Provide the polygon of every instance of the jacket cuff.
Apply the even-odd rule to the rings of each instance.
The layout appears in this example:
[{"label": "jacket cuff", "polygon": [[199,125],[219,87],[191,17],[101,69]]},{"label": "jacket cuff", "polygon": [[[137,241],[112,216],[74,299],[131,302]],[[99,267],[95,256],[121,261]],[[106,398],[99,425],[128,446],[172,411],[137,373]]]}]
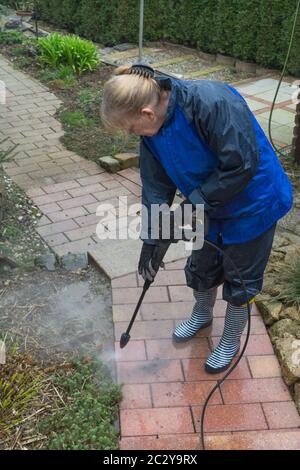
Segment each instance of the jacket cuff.
[{"label": "jacket cuff", "polygon": [[201,194],[201,193],[200,189],[196,188],[188,195],[188,199],[190,200],[193,205],[201,204],[204,205],[204,210],[208,212],[212,212],[214,209],[211,205],[206,202]]},{"label": "jacket cuff", "polygon": [[141,236],[139,237],[142,242],[148,245],[157,245],[157,240],[154,240],[150,238],[145,238]]}]

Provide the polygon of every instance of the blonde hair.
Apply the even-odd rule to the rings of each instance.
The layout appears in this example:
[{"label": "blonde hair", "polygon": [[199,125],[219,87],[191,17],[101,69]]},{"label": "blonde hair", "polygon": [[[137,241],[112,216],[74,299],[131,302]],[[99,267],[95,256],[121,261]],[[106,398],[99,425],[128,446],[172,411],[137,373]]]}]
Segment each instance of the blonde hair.
[{"label": "blonde hair", "polygon": [[142,108],[150,104],[155,100],[158,104],[160,100],[160,87],[154,78],[132,73],[131,66],[121,66],[116,69],[114,75],[105,83],[100,113],[103,124],[108,130],[115,130],[124,128],[124,118],[138,116]]}]

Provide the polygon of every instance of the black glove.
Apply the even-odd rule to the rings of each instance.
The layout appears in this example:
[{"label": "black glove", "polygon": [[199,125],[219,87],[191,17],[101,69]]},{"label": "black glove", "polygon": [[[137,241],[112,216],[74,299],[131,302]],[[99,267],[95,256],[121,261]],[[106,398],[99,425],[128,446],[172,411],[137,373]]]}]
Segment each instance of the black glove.
[{"label": "black glove", "polygon": [[[159,239],[162,240],[165,238],[162,227],[164,219],[167,223],[170,219],[170,235],[168,238],[171,243],[175,243],[181,240],[189,241],[193,237],[192,232],[195,233],[197,226],[200,222],[204,224],[204,236],[206,236],[209,230],[209,220],[206,212],[204,210],[204,220],[200,221],[197,221],[196,207],[187,199],[182,201],[178,208],[173,211],[169,211],[164,213],[160,213],[159,220]],[[191,227],[190,238],[187,236],[189,235],[188,230],[180,227],[185,225],[189,225]],[[185,205],[191,205],[190,211],[185,211]]]},{"label": "black glove", "polygon": [[151,245],[144,243],[141,252],[138,268],[139,274],[141,274],[145,281],[153,282],[157,272],[158,272],[159,268],[164,266],[163,260],[169,248],[171,243],[168,241],[161,241],[159,244]]},{"label": "black glove", "polygon": [[145,280],[153,281],[156,274],[156,272],[151,263],[156,245],[148,244],[144,242],[142,246],[139,262],[138,267],[138,271],[139,273],[143,278]]}]

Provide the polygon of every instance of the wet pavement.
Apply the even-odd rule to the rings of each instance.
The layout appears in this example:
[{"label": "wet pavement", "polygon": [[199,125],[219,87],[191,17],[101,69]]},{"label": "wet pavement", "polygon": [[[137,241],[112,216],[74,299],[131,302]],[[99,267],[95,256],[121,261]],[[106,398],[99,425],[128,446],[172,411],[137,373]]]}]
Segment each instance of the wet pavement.
[{"label": "wet pavement", "polygon": [[50,272],[38,269],[36,271],[23,273],[15,276],[3,290],[0,289],[1,303],[0,331],[8,331],[21,348],[38,352],[42,359],[46,362],[61,358],[67,353],[72,354],[90,355],[103,360],[112,370],[114,363],[114,351],[113,328],[111,305],[111,291],[110,282],[105,275],[91,265],[88,269],[75,271],[60,271]]}]

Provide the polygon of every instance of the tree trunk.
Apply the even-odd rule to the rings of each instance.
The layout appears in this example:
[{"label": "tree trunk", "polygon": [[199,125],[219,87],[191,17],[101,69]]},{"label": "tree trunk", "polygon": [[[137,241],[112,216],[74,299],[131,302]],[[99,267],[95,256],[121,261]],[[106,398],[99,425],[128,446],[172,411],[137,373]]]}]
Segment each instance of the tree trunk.
[{"label": "tree trunk", "polygon": [[298,94],[298,102],[296,106],[295,125],[293,133],[294,134],[292,144],[292,154],[296,163],[300,165],[300,91]]}]

